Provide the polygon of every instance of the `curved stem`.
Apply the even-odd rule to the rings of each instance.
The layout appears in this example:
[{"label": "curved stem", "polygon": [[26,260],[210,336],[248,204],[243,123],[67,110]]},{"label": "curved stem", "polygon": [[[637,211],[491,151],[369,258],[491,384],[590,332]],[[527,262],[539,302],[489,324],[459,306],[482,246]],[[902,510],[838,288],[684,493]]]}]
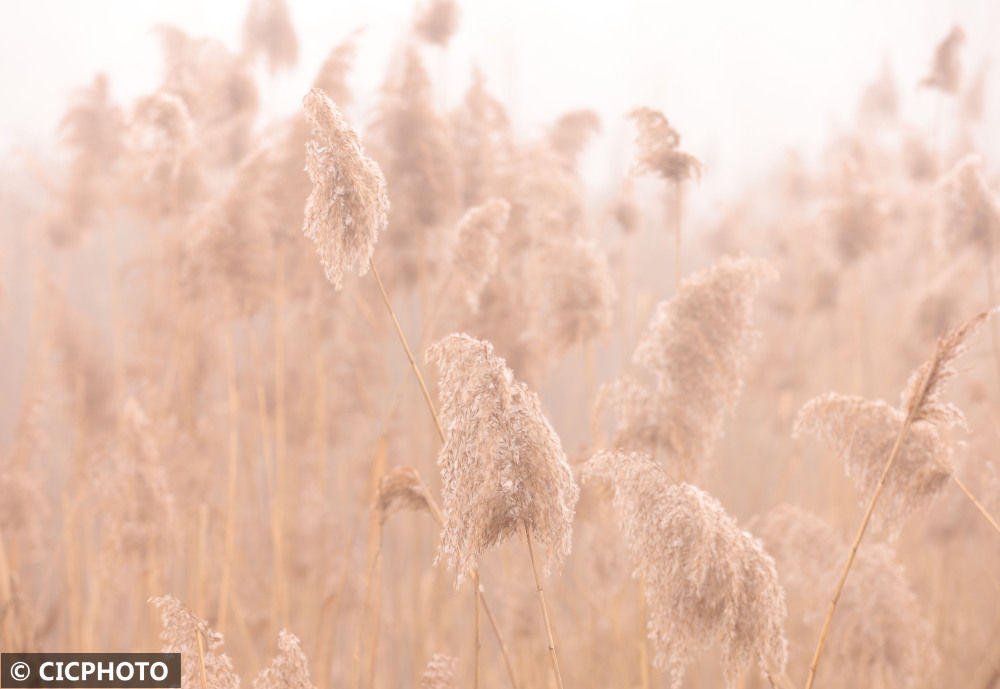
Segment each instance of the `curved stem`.
[{"label": "curved stem", "polygon": [[1000,534],[1000,525],[994,517],[992,516],[959,478],[953,474],[950,475],[953,481],[993,527]]},{"label": "curved stem", "polygon": [[412,369],[417,379],[427,406],[432,416],[441,441],[445,443],[445,435],[425,382],[393,309],[382,281],[372,259],[369,259],[369,265],[380,290],[383,299]]}]

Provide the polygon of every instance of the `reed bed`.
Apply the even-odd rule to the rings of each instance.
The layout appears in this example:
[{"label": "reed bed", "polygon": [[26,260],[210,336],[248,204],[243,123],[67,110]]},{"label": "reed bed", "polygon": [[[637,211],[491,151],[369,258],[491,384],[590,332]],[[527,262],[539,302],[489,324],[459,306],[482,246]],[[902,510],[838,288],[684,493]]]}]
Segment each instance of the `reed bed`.
[{"label": "reed bed", "polygon": [[[155,29],[164,56],[162,78],[131,104],[114,100],[114,73],[97,75],[70,98],[50,150],[0,171],[0,353],[6,362],[0,411],[0,647],[5,651],[182,652],[184,689],[289,689],[687,687],[1000,687],[1000,459],[1000,357],[994,247],[1000,227],[1000,162],[974,144],[987,122],[983,73],[962,71],[965,29],[945,27],[920,84],[898,84],[886,66],[859,92],[858,117],[814,162],[790,157],[708,214],[689,214],[685,198],[714,173],[659,110],[642,103],[609,123],[587,108],[569,110],[529,137],[475,68],[455,108],[440,97],[450,41],[463,26],[454,0],[432,0],[417,7],[372,102],[355,102],[349,83],[365,32],[346,33],[333,45],[292,115],[265,118],[260,94],[299,62],[294,16],[283,0],[252,0],[244,18],[241,50],[164,25]],[[584,183],[580,162],[593,140],[623,130],[622,156],[634,162],[599,189]],[[946,130],[922,131],[898,107],[900,87],[950,103]]]}]

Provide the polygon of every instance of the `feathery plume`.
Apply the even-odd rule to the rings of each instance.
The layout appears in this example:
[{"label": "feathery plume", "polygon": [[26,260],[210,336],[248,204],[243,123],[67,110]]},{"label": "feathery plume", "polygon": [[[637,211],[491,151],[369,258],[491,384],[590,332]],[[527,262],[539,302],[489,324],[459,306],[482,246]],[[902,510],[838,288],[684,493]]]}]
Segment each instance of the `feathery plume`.
[{"label": "feathery plume", "polygon": [[376,499],[376,505],[383,525],[394,513],[405,511],[424,511],[431,512],[427,491],[416,470],[409,466],[399,466],[390,470],[381,478]]},{"label": "feathery plume", "polygon": [[96,223],[99,213],[111,202],[118,162],[124,149],[125,135],[125,117],[120,107],[111,100],[107,78],[102,73],[95,77],[92,85],[77,92],[59,125],[61,143],[72,152],[68,178],[57,192],[58,208],[44,219],[44,227],[51,241],[60,246],[74,245]]},{"label": "feathery plume", "polygon": [[[905,413],[882,401],[871,401],[860,397],[828,393],[808,401],[799,412],[794,431],[795,436],[810,433],[817,436],[837,453],[844,465],[846,474],[854,483],[866,502],[878,484],[886,460],[905,419]],[[914,424],[904,440],[885,488],[885,495],[879,509],[894,527],[913,509],[925,506],[947,481],[951,473],[951,445],[934,424]]]},{"label": "feathery plume", "polygon": [[895,79],[889,65],[888,61],[885,61],[879,76],[865,87],[860,99],[858,109],[859,119],[864,123],[892,122],[897,119],[899,111],[899,94]]},{"label": "feathery plume", "polygon": [[134,106],[128,131],[125,157],[129,192],[137,209],[160,216],[182,211],[190,207],[204,194],[206,184],[195,145],[194,125],[184,100],[174,94],[161,91],[138,99]]},{"label": "feathery plume", "polygon": [[784,592],[780,586],[774,562],[757,539],[741,529],[714,498],[687,483],[672,484],[660,466],[645,455],[606,450],[592,457],[583,468],[584,482],[598,479],[612,482],[615,504],[636,572],[645,579],[650,616],[649,635],[656,647],[656,666],[671,671],[674,689],[681,685],[685,666],[718,640],[722,651],[722,664],[727,687],[736,687],[741,673],[755,663],[766,673],[783,672],[787,659],[787,645],[782,628],[785,611]]},{"label": "feathery plume", "polygon": [[461,104],[450,116],[450,137],[454,143],[460,173],[461,201],[464,206],[472,206],[483,202],[492,195],[498,194],[501,174],[507,164],[511,151],[511,135],[509,119],[503,105],[486,91],[483,74],[477,69],[473,71],[471,83]]},{"label": "feathery plume", "polygon": [[345,39],[330,51],[319,69],[313,82],[313,87],[321,90],[334,102],[344,107],[351,103],[352,96],[346,81],[348,73],[354,62],[357,51],[357,40],[362,30],[358,29],[354,31]]},{"label": "feathery plume", "polygon": [[741,392],[742,372],[749,348],[755,336],[751,320],[752,304],[762,282],[776,274],[766,263],[746,257],[732,258],[726,257],[710,268],[685,278],[678,296],[658,306],[633,354],[633,362],[639,373],[625,375],[601,393],[602,402],[610,405],[617,417],[614,445],[622,449],[641,450],[655,457],[658,449],[666,450],[671,473],[684,477],[693,474],[698,464],[708,458],[721,429],[726,410],[732,407]]},{"label": "feathery plume", "polygon": [[600,132],[601,126],[599,116],[591,109],[582,109],[569,112],[559,117],[549,129],[547,134],[550,146],[564,161],[569,168],[575,169],[579,155],[594,134]]},{"label": "feathery plume", "polygon": [[210,163],[223,166],[231,165],[242,158],[251,145],[254,121],[259,108],[259,95],[248,63],[217,40],[205,38],[192,38],[179,29],[162,25],[155,28],[161,43],[165,61],[165,76],[159,91],[175,94],[182,99],[195,125],[199,150]]},{"label": "feathery plume", "polygon": [[390,262],[381,273],[392,283],[411,286],[436,270],[442,255],[443,235],[458,212],[459,186],[457,159],[445,121],[435,111],[430,80],[416,47],[410,45],[403,55],[397,71],[391,74],[384,87],[371,130],[371,148],[374,158],[380,163],[393,194],[390,218],[394,231],[387,239],[386,260]]},{"label": "feathery plume", "polygon": [[159,448],[148,418],[134,398],[128,398],[122,407],[118,437],[106,461],[97,471],[94,480],[98,511],[103,517],[101,536],[103,573],[118,575],[127,564],[139,568],[148,567],[151,555],[161,558],[169,558],[175,541],[178,526],[174,497],[168,486],[166,468],[161,460]]},{"label": "feathery plume", "polygon": [[361,276],[366,273],[379,233],[386,228],[389,205],[384,177],[377,164],[365,156],[355,130],[347,124],[336,107],[322,91],[313,88],[303,99],[304,110],[313,127],[312,137],[306,146],[306,167],[313,185],[306,207],[303,231],[315,243],[328,280],[339,290],[346,273],[356,269]]},{"label": "feathery plume", "polygon": [[992,312],[984,312],[940,337],[934,355],[913,372],[903,391],[900,408],[895,408],[883,401],[873,401],[858,397],[828,393],[807,402],[799,412],[794,431],[796,436],[806,433],[814,434],[836,452],[844,464],[845,472],[867,501],[877,488],[888,457],[904,424],[910,422],[882,491],[886,493],[878,508],[895,535],[908,513],[927,505],[953,473],[951,462],[953,444],[947,432],[954,426],[964,426],[964,417],[958,408],[941,400],[944,383],[956,374],[950,364],[966,350],[966,340]]},{"label": "feathery plume", "polygon": [[247,315],[255,312],[271,298],[273,261],[272,229],[276,224],[276,205],[270,192],[275,185],[276,168],[270,149],[261,147],[250,154],[238,167],[235,178],[223,196],[205,205],[192,215],[183,241],[182,270],[184,288],[196,299],[203,300],[226,289],[236,313],[230,315]]},{"label": "feathery plume", "polygon": [[423,8],[414,23],[414,30],[419,37],[428,43],[444,48],[458,27],[461,12],[458,3],[453,0],[430,0],[427,6]]},{"label": "feathery plume", "polygon": [[[203,689],[200,672],[203,658],[207,689],[239,689],[240,680],[233,667],[231,659],[222,651],[223,635],[213,631],[207,623],[173,596],[167,595],[148,599],[160,611],[163,628],[160,636],[163,652],[178,652],[182,654],[182,668],[181,689]],[[199,651],[198,634],[203,638],[203,649]]]},{"label": "feathery plume", "polygon": [[310,677],[307,658],[301,648],[301,641],[293,634],[283,629],[279,632],[278,641],[278,653],[273,659],[270,666],[259,673],[252,683],[252,689],[315,689]]},{"label": "feathery plume", "polygon": [[636,142],[638,147],[637,172],[651,172],[660,175],[663,179],[678,182],[694,177],[699,177],[701,173],[701,163],[697,158],[679,150],[680,136],[660,111],[647,107],[637,107],[629,113],[629,118],[636,122],[638,130]]},{"label": "feathery plume", "polygon": [[487,282],[498,266],[498,247],[500,235],[506,229],[510,213],[510,204],[502,199],[493,198],[466,211],[458,224],[453,254],[453,264],[451,270],[470,310],[474,312],[478,311],[481,294]]},{"label": "feathery plume", "polygon": [[943,199],[943,220],[942,233],[946,241],[953,246],[969,245],[988,250],[995,235],[1000,229],[1000,200],[988,186],[983,175],[981,158],[974,154],[961,158],[940,182]]},{"label": "feathery plume", "polygon": [[987,77],[990,67],[990,62],[984,60],[979,66],[970,84],[964,91],[961,101],[961,111],[963,118],[971,122],[981,121],[985,109],[987,85]]},{"label": "feathery plume", "polygon": [[936,47],[930,72],[918,85],[940,89],[943,92],[952,94],[956,93],[960,85],[961,75],[961,64],[959,56],[959,50],[965,39],[965,32],[960,26],[955,25]]},{"label": "feathery plume", "polygon": [[494,354],[492,344],[463,334],[451,334],[428,349],[427,357],[438,365],[440,376],[441,416],[447,437],[438,459],[442,474],[445,520],[441,550],[449,555],[450,566],[457,574],[457,584],[477,567],[478,561],[487,550],[513,535],[523,525],[546,549],[546,570],[561,562],[570,549],[573,512],[578,493],[560,441],[544,414],[538,396],[513,378],[503,359]]},{"label": "feathery plume", "polygon": [[427,664],[419,685],[420,689],[456,689],[454,677],[458,660],[448,655],[435,653]]},{"label": "feathery plume", "polygon": [[555,239],[544,242],[532,252],[529,273],[536,297],[530,332],[526,335],[543,341],[551,351],[562,353],[577,345],[605,334],[611,325],[613,303],[617,294],[604,255],[592,241]]},{"label": "feathery plume", "polygon": [[280,70],[294,67],[298,59],[298,43],[292,23],[288,7],[285,0],[252,0],[243,24],[243,53],[252,60],[259,55],[263,56],[272,75]]},{"label": "feathery plume", "polygon": [[633,178],[629,175],[623,182],[618,194],[610,206],[611,216],[620,227],[624,235],[633,235],[637,233],[642,223],[642,213],[635,197]]}]

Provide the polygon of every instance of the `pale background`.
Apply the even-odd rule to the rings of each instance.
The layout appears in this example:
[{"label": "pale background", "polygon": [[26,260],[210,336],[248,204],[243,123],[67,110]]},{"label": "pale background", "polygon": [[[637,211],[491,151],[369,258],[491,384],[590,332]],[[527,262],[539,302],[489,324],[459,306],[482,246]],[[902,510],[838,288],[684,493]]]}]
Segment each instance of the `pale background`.
[{"label": "pale background", "polygon": [[[885,59],[897,78],[905,118],[918,126],[932,128],[939,97],[914,85],[928,68],[935,45],[955,22],[968,33],[962,55],[966,75],[970,77],[1000,38],[1000,3],[995,0],[863,1],[740,0],[592,2],[545,0],[464,3],[461,27],[447,54],[445,100],[452,104],[461,96],[473,63],[487,74],[489,87],[511,110],[517,128],[525,137],[541,133],[544,124],[568,109],[591,106],[602,116],[604,132],[583,160],[583,174],[590,183],[601,184],[626,168],[622,143],[633,135],[623,116],[635,104],[661,108],[683,136],[682,145],[708,163],[703,188],[728,193],[765,171],[790,148],[814,156],[838,129],[850,126],[861,87],[878,74]],[[124,103],[156,86],[161,69],[158,45],[148,28],[158,23],[174,24],[194,35],[210,35],[237,49],[246,1],[43,0],[24,2],[0,1],[0,151],[6,158],[20,147],[41,148],[49,140],[71,88],[87,83],[98,70],[108,73],[116,99]],[[359,103],[352,114],[362,127],[387,63],[415,9],[412,1],[321,2],[289,0],[300,43],[300,66],[264,92],[264,113],[271,116],[295,108],[327,51],[357,27],[365,27],[352,80]],[[995,166],[1000,148],[1000,65],[993,65],[980,147]],[[431,50],[428,68],[437,77],[443,68]]]}]

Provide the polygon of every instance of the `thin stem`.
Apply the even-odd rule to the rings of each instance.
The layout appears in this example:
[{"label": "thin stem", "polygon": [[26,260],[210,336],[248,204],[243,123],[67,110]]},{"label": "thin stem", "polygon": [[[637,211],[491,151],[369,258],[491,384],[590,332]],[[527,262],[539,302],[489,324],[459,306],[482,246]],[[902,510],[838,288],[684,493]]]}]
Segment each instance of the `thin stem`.
[{"label": "thin stem", "polygon": [[198,654],[201,689],[208,689],[207,676],[205,664],[202,634],[201,629],[196,629],[195,633],[196,637]]},{"label": "thin stem", "polygon": [[679,179],[675,182],[674,211],[674,219],[676,244],[675,248],[676,260],[676,285],[677,293],[680,293],[682,277],[682,243],[681,220],[682,215],[681,200],[682,183]]},{"label": "thin stem", "polygon": [[523,524],[530,559],[544,621],[547,637],[549,654],[553,670],[557,683],[558,689],[563,689],[563,683],[558,661],[557,652],[547,608],[544,597],[543,589],[538,572],[534,555],[530,531],[527,524]]},{"label": "thin stem", "polygon": [[639,644],[640,664],[640,685],[641,689],[650,689],[650,681],[648,661],[648,652],[646,630],[647,609],[646,604],[646,581],[644,576],[640,576],[639,594],[640,640]]},{"label": "thin stem", "polygon": [[224,541],[224,558],[216,618],[219,632],[225,632],[225,627],[232,566],[234,543],[236,496],[239,450],[239,415],[240,399],[236,380],[233,311],[231,291],[227,287],[224,291],[227,332],[225,340],[225,356],[229,410],[229,426],[227,476],[227,502]]},{"label": "thin stem", "polygon": [[[509,652],[499,628],[490,608],[487,603],[485,596],[480,587],[479,602],[494,632],[501,650],[501,652],[513,689],[518,689],[514,671]],[[478,577],[478,570],[475,575]]]},{"label": "thin stem", "polygon": [[994,517],[992,516],[959,478],[953,474],[950,475],[953,481],[993,527],[1000,534],[1000,525]]},{"label": "thin stem", "polygon": [[442,443],[445,443],[445,435],[426,385],[391,304],[389,298],[382,281],[372,259],[369,259],[369,266],[378,284],[383,299],[404,350],[420,386],[423,395],[434,422]]},{"label": "thin stem", "polygon": [[480,667],[480,597],[480,586],[478,570],[474,570],[472,580],[473,578],[474,593],[473,599],[474,607],[474,668],[473,689],[479,689]]},{"label": "thin stem", "polygon": [[[988,309],[997,306],[997,301],[993,263],[993,247],[992,224],[986,230],[985,236],[986,242],[986,249],[984,259],[984,269],[986,280],[988,302]],[[991,340],[994,356],[995,371],[1000,381],[1000,333],[995,319],[990,319]]]}]

